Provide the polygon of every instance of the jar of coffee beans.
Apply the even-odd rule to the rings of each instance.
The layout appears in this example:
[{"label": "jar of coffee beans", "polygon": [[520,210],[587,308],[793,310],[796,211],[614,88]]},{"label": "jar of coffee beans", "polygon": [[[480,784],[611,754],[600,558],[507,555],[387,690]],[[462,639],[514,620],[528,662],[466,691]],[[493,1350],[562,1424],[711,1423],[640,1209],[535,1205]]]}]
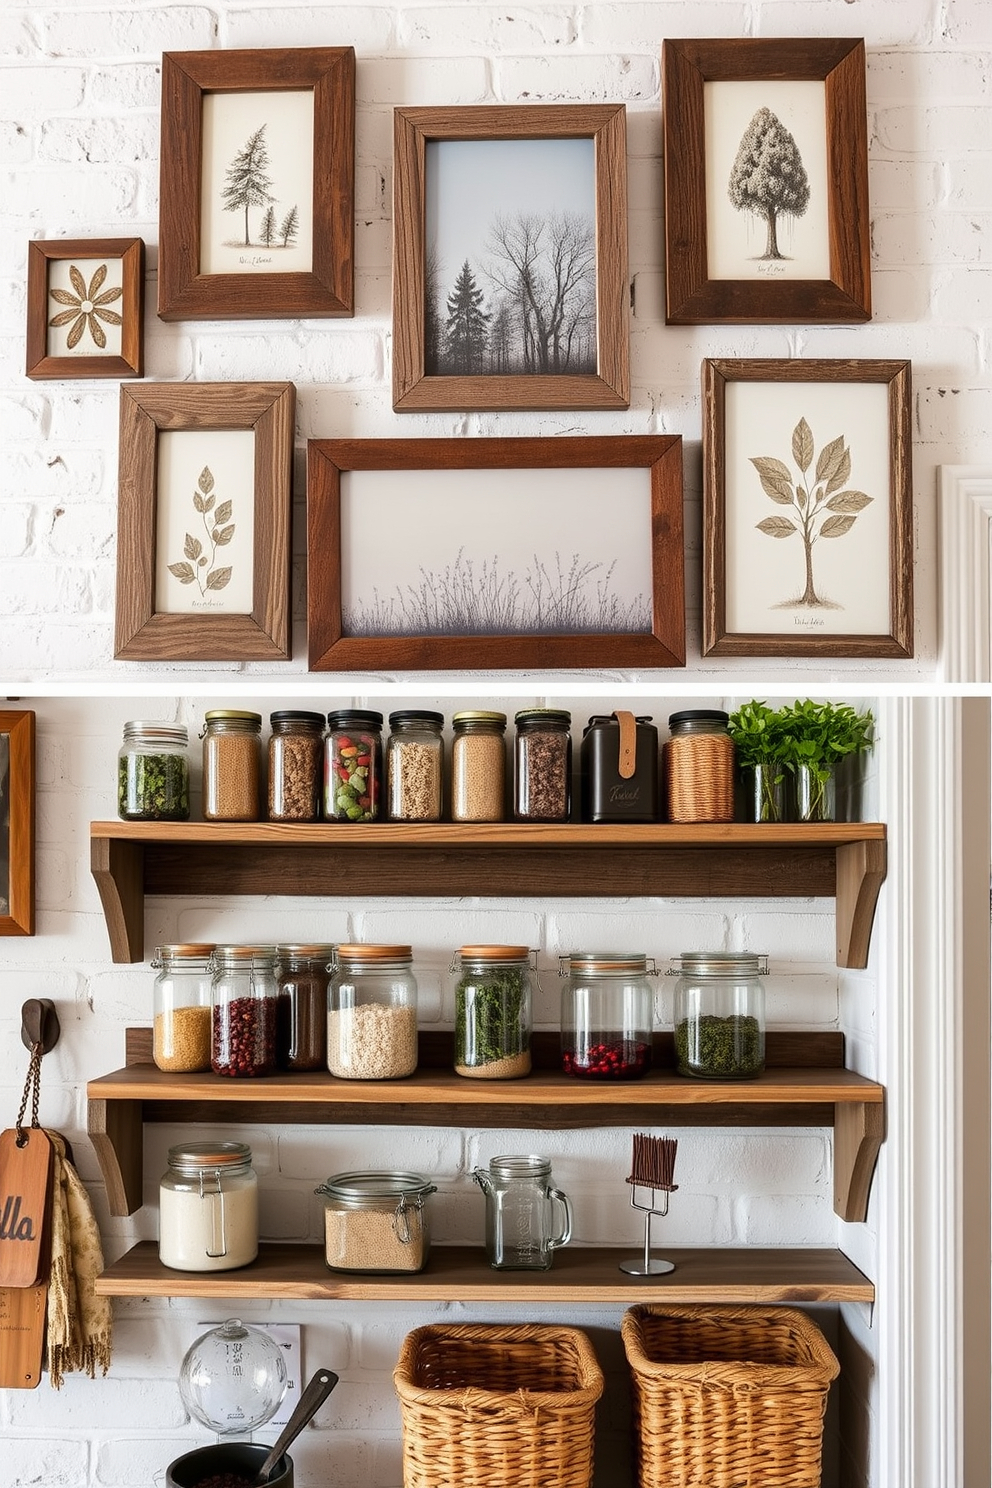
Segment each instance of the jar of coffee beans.
[{"label": "jar of coffee beans", "polygon": [[409,945],[346,944],[335,947],[332,974],[328,989],[327,1064],[332,1075],[352,1079],[384,1079],[404,1077],[416,1070],[418,1055],[417,1022],[417,984],[412,969],[412,951]]},{"label": "jar of coffee beans", "polygon": [[656,968],[644,954],[627,952],[579,952],[559,957],[559,975],[567,979],[562,993],[561,1016],[562,1064],[566,1074],[593,1080],[627,1080],[645,1075],[651,1066],[653,1029],[653,990],[648,976],[656,974]]},{"label": "jar of coffee beans", "polygon": [[571,803],[571,716],[567,710],[533,708],[517,712],[515,716],[516,735],[514,757],[514,814],[516,819],[546,822],[565,822],[569,820]]},{"label": "jar of coffee beans", "polygon": [[212,975],[210,958],[215,948],[212,944],[165,944],[158,947],[152,965],[158,972],[153,989],[153,1061],[163,1071],[191,1072],[209,1070],[211,1062],[211,1033]]},{"label": "jar of coffee beans", "polygon": [[451,817],[456,822],[494,822],[504,820],[505,768],[505,746],[504,737],[507,720],[505,713],[485,710],[469,710],[453,714]]},{"label": "jar of coffee beans", "polygon": [[203,815],[206,820],[235,821],[255,821],[259,818],[261,762],[261,714],[242,710],[213,710],[206,712],[203,738]]},{"label": "jar of coffee beans", "polygon": [[268,817],[274,821],[316,822],[320,816],[323,752],[324,717],[321,713],[291,710],[279,710],[270,714],[271,731],[268,748]]},{"label": "jar of coffee beans", "polygon": [[393,820],[434,822],[440,819],[442,806],[443,744],[442,736],[443,714],[428,710],[407,709],[389,714],[390,733],[386,754],[388,793],[388,816]]},{"label": "jar of coffee beans", "polygon": [[277,955],[275,946],[217,946],[211,958],[212,976],[212,1019],[211,1068],[214,1073],[232,1077],[256,1077],[271,1074],[276,1070],[277,982]]},{"label": "jar of coffee beans", "polygon": [[324,789],[324,814],[327,821],[363,823],[379,818],[382,777],[382,713],[373,710],[343,709],[330,712],[327,719],[328,727],[325,744]]},{"label": "jar of coffee beans", "polygon": [[334,952],[333,945],[294,945],[277,946],[279,964],[277,1016],[277,1062],[281,1068],[297,1071],[323,1069],[326,1061],[328,968]]},{"label": "jar of coffee beans", "polygon": [[187,821],[190,814],[190,783],[187,728],[181,725],[136,720],[125,723],[122,744],[118,757],[118,813],[121,819],[133,821]]}]

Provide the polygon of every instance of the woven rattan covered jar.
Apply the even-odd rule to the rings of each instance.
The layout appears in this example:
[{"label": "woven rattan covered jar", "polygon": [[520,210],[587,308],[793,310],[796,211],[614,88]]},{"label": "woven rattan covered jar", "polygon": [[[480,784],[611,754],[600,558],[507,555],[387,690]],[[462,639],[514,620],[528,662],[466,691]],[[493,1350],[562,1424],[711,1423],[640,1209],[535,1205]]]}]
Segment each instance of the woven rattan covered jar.
[{"label": "woven rattan covered jar", "polygon": [[686,710],[669,715],[670,737],[662,748],[662,768],[666,816],[669,821],[684,823],[731,822],[734,818],[734,745],[728,730],[728,713],[718,710]]}]

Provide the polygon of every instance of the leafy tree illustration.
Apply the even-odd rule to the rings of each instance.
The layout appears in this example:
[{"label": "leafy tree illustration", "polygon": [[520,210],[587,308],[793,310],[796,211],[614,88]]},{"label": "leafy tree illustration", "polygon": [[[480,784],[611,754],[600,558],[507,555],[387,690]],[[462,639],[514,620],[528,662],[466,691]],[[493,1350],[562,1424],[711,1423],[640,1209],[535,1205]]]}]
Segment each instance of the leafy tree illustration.
[{"label": "leafy tree illustration", "polygon": [[221,192],[225,211],[244,211],[245,246],[250,246],[249,208],[264,206],[275,199],[270,191],[272,180],[266,173],[270,163],[264,137],[267,125],[263,125],[253,133],[227,169],[227,183]]},{"label": "leafy tree illustration", "polygon": [[281,239],[283,248],[295,245],[299,227],[299,217],[298,208],[296,204],[286,213],[278,229],[278,234]]},{"label": "leafy tree illustration", "polygon": [[733,207],[764,219],[767,229],[767,240],[763,260],[778,260],[784,257],[778,246],[777,225],[780,215],[802,216],[807,209],[810,196],[809,181],[795,139],[770,109],[763,107],[756,112],[742,138],[730,176],[728,194]]},{"label": "leafy tree illustration", "polygon": [[264,216],[260,230],[260,239],[262,244],[267,247],[271,247],[277,236],[277,230],[274,207],[270,204]]},{"label": "leafy tree illustration", "polygon": [[453,374],[467,374],[483,371],[487,343],[490,314],[483,309],[484,293],[478,287],[467,258],[447,299],[447,317],[445,327],[446,370]]},{"label": "leafy tree illustration", "polygon": [[169,571],[183,585],[196,583],[202,596],[224,589],[229,583],[233,571],[231,566],[215,566],[217,550],[230,544],[235,531],[235,524],[231,522],[233,504],[229,499],[217,505],[213,490],[216,480],[206,465],[200,474],[192,500],[195,511],[201,514],[206,536],[206,546],[198,537],[186,532],[184,546],[184,560],[168,565]]},{"label": "leafy tree illustration", "polygon": [[803,542],[805,561],[805,589],[795,604],[820,608],[827,602],[817,594],[814,583],[813,562],[814,546],[822,539],[838,539],[851,531],[858,516],[874,499],[862,491],[847,488],[851,467],[851,454],[842,434],[825,445],[816,459],[815,472],[810,479],[815,453],[814,436],[805,418],[801,418],[792,433],[792,455],[801,476],[795,484],[788,465],[774,457],[751,457],[765,494],[779,506],[792,508],[795,518],[778,515],[768,517],[756,524],[758,529],[772,538],[783,540],[798,532]]}]

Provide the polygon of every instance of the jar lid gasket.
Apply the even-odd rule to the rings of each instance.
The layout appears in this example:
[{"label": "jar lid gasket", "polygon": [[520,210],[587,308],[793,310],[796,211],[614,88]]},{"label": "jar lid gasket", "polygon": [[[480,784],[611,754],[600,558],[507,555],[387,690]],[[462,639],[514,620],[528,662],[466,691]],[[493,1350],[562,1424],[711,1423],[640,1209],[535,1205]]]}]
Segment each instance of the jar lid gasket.
[{"label": "jar lid gasket", "polygon": [[315,1190],[316,1194],[335,1198],[345,1203],[358,1206],[384,1198],[414,1197],[420,1199],[436,1191],[436,1187],[430,1180],[419,1174],[402,1170],[386,1171],[365,1170],[345,1172],[333,1175]]},{"label": "jar lid gasket", "polygon": [[232,1168],[251,1164],[252,1157],[251,1149],[247,1144],[233,1141],[192,1141],[172,1146],[168,1150],[168,1159],[170,1166],[205,1168]]},{"label": "jar lid gasket", "polygon": [[647,957],[646,953],[600,951],[567,953],[560,960],[569,962],[572,969],[580,972],[606,974],[614,974],[626,972],[638,972],[642,974],[647,970]]},{"label": "jar lid gasket", "polygon": [[714,951],[710,952],[683,952],[673,959],[673,970],[689,976],[752,976],[768,973],[768,954],[733,951]]},{"label": "jar lid gasket", "polygon": [[463,958],[483,960],[520,960],[529,958],[530,950],[527,946],[503,945],[466,945],[459,948],[459,953]]}]

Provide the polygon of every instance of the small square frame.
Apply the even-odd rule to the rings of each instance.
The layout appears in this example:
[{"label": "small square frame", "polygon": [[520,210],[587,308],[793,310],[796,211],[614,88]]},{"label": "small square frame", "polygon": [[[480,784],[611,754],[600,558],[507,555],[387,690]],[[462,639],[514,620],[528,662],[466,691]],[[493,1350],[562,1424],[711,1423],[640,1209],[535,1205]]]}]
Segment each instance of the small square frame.
[{"label": "small square frame", "polygon": [[[291,545],[291,496],[295,395],[293,383],[148,384],[121,388],[115,658],[161,661],[238,660],[285,660],[291,655],[289,577]],[[253,601],[250,613],[203,616],[155,611],[159,433],[163,431],[251,430],[254,434],[254,534]]]},{"label": "small square frame", "polygon": [[[220,50],[163,54],[160,178],[160,225],[158,313],[161,320],[283,318],[352,316],[354,304],[355,51],[352,47],[255,50]],[[204,94],[310,90],[314,93],[312,269],[285,273],[201,273],[201,201]]]},{"label": "small square frame", "polygon": [[[771,323],[851,323],[871,319],[870,246],[865,45],[862,39],[736,38],[723,40],[665,40],[662,53],[666,316],[668,324]],[[708,279],[707,190],[705,171],[704,89],[707,83],[744,80],[790,81],[821,80],[825,83],[825,139],[828,192],[829,279]]]},{"label": "small square frame", "polygon": [[[139,238],[114,238],[110,239],[33,240],[28,243],[27,288],[26,376],[35,379],[114,378],[141,377],[143,366],[144,242]],[[69,313],[50,298],[49,271],[53,261],[67,262],[81,274],[79,304],[87,303],[85,294],[98,270],[81,270],[78,265],[110,260],[120,260],[122,283],[119,299],[107,303],[108,310],[121,316],[121,354],[100,353],[54,355],[49,353],[48,323],[52,315]],[[87,313],[83,335],[93,338],[93,322],[101,330],[99,314]]]},{"label": "small square frame", "polygon": [[[396,411],[612,409],[630,406],[627,258],[626,119],[625,106],[584,104],[398,108],[394,112],[393,353],[393,406]],[[516,140],[590,137],[594,144],[596,238],[597,370],[587,374],[427,375],[425,371],[426,249],[425,198],[427,183],[426,144],[433,140]]]},{"label": "small square frame", "polygon": [[[908,361],[783,359],[757,360],[706,359],[702,371],[703,426],[703,655],[827,657],[912,657],[914,644],[911,398],[911,366]],[[730,632],[727,619],[727,549],[728,527],[726,404],[727,385],[736,382],[779,384],[885,384],[888,426],[878,436],[887,449],[888,483],[888,573],[884,577],[888,591],[889,633],[822,635]],[[867,501],[858,500],[864,493],[838,490],[829,471],[821,481],[818,455],[814,487],[822,485],[821,513],[830,499],[836,502],[827,521],[851,514],[848,530]],[[785,485],[772,496],[756,465],[754,474],[772,500],[768,520],[789,505]],[[793,443],[792,462],[802,471]],[[804,455],[809,470],[813,455]]]},{"label": "small square frame", "polygon": [[33,710],[0,711],[0,735],[7,736],[9,751],[6,778],[0,777],[0,828],[5,834],[7,853],[0,853],[0,864],[7,855],[7,913],[0,913],[0,936],[32,936],[35,932],[35,756],[36,720]]}]

